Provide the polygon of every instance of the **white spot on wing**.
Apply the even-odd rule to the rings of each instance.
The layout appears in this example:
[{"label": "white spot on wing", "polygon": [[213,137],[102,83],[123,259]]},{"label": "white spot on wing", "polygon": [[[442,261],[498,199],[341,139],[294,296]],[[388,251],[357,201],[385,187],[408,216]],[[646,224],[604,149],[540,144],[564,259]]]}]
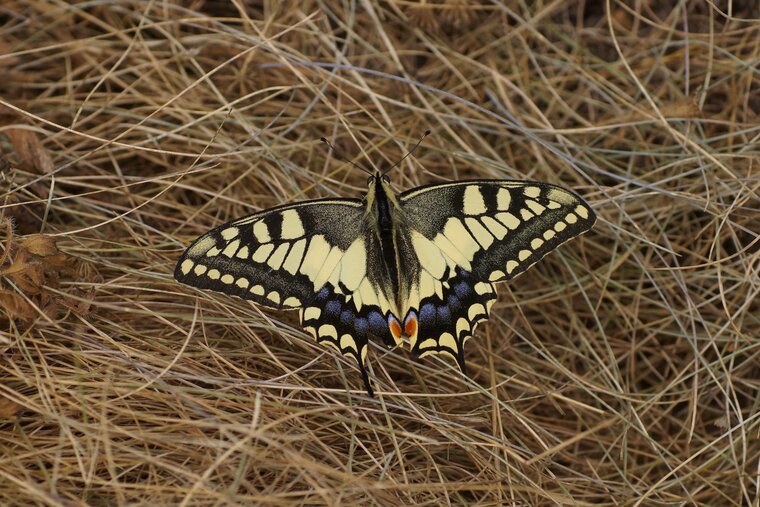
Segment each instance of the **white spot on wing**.
[{"label": "white spot on wing", "polygon": [[441,334],[438,341],[440,346],[449,348],[455,352],[457,352],[458,348],[455,338],[450,333],[446,332],[446,333]]},{"label": "white spot on wing", "polygon": [[468,217],[464,219],[466,224],[477,241],[484,249],[488,249],[494,241],[494,237],[488,231],[480,222],[477,218]]},{"label": "white spot on wing", "polygon": [[472,261],[474,255],[480,248],[480,246],[463,225],[459,219],[451,217],[447,222],[444,228],[444,236],[465,256],[468,261]]},{"label": "white spot on wing", "polygon": [[341,265],[340,280],[350,292],[355,291],[365,277],[366,271],[366,250],[363,239],[359,238],[354,241],[345,252],[341,261]]},{"label": "white spot on wing", "polygon": [[498,281],[502,279],[505,275],[505,273],[499,270],[497,270],[492,272],[489,276],[489,281]]},{"label": "white spot on wing", "polygon": [[580,205],[578,205],[574,210],[577,215],[584,219],[588,219],[589,215],[588,211],[584,206]]},{"label": "white spot on wing", "polygon": [[237,227],[230,227],[225,229],[221,232],[222,238],[228,241],[233,239],[234,238],[238,235],[239,231]]},{"label": "white spot on wing", "polygon": [[194,266],[194,262],[193,261],[189,259],[185,259],[182,263],[180,269],[182,273],[182,274],[187,275],[193,267]]},{"label": "white spot on wing", "polygon": [[253,228],[253,233],[256,239],[261,243],[266,243],[272,240],[269,234],[268,228],[266,224],[263,219],[254,223]]},{"label": "white spot on wing", "polygon": [[330,337],[337,340],[337,332],[336,328],[332,325],[328,324],[323,324],[325,325],[320,326],[317,334],[320,336]]},{"label": "white spot on wing", "polygon": [[457,336],[461,335],[462,331],[470,331],[470,325],[468,320],[462,317],[461,317],[457,320],[456,325],[456,330]]},{"label": "white spot on wing", "polygon": [[267,263],[272,269],[277,270],[281,267],[290,246],[290,243],[281,243],[277,248],[271,256],[267,262]]},{"label": "white spot on wing", "polygon": [[311,279],[313,282],[317,274],[323,265],[330,250],[330,246],[322,235],[316,235],[311,238],[302,264],[299,271]]},{"label": "white spot on wing", "polygon": [[303,320],[314,320],[318,319],[321,315],[321,309],[316,307],[308,307],[304,312],[303,316]]},{"label": "white spot on wing", "polygon": [[302,237],[305,233],[298,211],[295,209],[289,209],[282,212],[281,216],[282,218],[282,239],[294,239]]},{"label": "white spot on wing", "polygon": [[437,346],[437,342],[436,340],[432,338],[428,338],[421,342],[419,348],[421,351],[425,349],[432,348],[436,348]]},{"label": "white spot on wing", "polygon": [[433,242],[429,240],[417,231],[412,231],[411,235],[411,239],[414,250],[422,268],[429,272],[432,276],[439,280],[443,277],[447,264],[440,250]]},{"label": "white spot on wing", "polygon": [[253,261],[261,263],[265,261],[269,257],[270,253],[274,250],[274,244],[266,244],[260,246],[254,253],[252,257]]},{"label": "white spot on wing", "polygon": [[566,191],[556,188],[552,188],[548,193],[547,197],[551,200],[566,205],[570,205],[578,201],[573,195]]},{"label": "white spot on wing", "polygon": [[226,248],[222,251],[222,254],[227,257],[233,257],[236,253],[238,249],[241,241],[236,239],[228,244]]},{"label": "white spot on wing", "polygon": [[463,210],[465,214],[472,215],[478,215],[483,214],[487,211],[482,193],[481,192],[479,186],[475,185],[470,185],[465,188],[463,202]]},{"label": "white spot on wing", "polygon": [[341,349],[352,349],[356,352],[358,352],[355,341],[352,336],[348,334],[341,335],[340,344]]},{"label": "white spot on wing", "polygon": [[292,296],[290,297],[286,298],[282,305],[293,308],[301,306],[301,302],[298,298]]},{"label": "white spot on wing", "polygon": [[243,259],[247,259],[249,256],[249,249],[247,245],[245,245],[239,249],[236,255],[236,257]]},{"label": "white spot on wing", "polygon": [[513,230],[517,229],[520,224],[520,220],[516,216],[511,213],[507,212],[501,213],[496,213],[495,218],[505,225],[508,229]]},{"label": "white spot on wing", "polygon": [[537,215],[539,215],[544,212],[546,208],[542,205],[535,201],[531,200],[527,200],[526,203],[529,208]]},{"label": "white spot on wing", "polygon": [[497,195],[497,209],[501,211],[508,211],[511,203],[511,195],[510,191],[506,188],[503,187],[498,190]]},{"label": "white spot on wing", "polygon": [[478,316],[486,314],[486,311],[482,304],[478,303],[474,303],[468,310],[468,319],[473,322]]},{"label": "white spot on wing", "polygon": [[487,228],[498,240],[502,240],[508,232],[506,228],[498,222],[489,216],[483,216],[481,219]]},{"label": "white spot on wing", "polygon": [[299,267],[303,258],[303,254],[305,249],[307,240],[306,239],[302,239],[294,243],[282,266],[283,269],[291,274],[295,274]]},{"label": "white spot on wing", "polygon": [[530,186],[525,188],[524,193],[527,197],[534,198],[538,197],[540,194],[540,188],[534,186]]},{"label": "white spot on wing", "polygon": [[197,241],[192,245],[188,251],[188,255],[191,257],[198,257],[204,254],[211,248],[215,245],[215,239],[211,236],[205,236]]}]

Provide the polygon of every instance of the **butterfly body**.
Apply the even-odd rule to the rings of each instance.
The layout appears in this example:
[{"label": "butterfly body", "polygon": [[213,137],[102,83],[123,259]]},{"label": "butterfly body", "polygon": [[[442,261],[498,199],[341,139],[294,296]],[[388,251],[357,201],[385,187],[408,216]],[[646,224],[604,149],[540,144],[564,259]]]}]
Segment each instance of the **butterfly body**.
[{"label": "butterfly body", "polygon": [[475,180],[424,186],[397,195],[386,176],[376,175],[368,179],[368,190],[363,199],[320,199],[275,207],[222,225],[197,239],[184,253],[175,270],[175,278],[183,283],[249,299],[264,306],[282,309],[298,309],[303,327],[317,339],[356,359],[369,394],[373,394],[365,367],[368,340],[377,339],[390,347],[407,341],[414,357],[440,353],[451,355],[465,372],[463,347],[480,321],[487,319],[497,293],[492,283],[512,279],[560,244],[592,227],[595,213],[580,197],[560,187],[534,182],[502,180]]}]

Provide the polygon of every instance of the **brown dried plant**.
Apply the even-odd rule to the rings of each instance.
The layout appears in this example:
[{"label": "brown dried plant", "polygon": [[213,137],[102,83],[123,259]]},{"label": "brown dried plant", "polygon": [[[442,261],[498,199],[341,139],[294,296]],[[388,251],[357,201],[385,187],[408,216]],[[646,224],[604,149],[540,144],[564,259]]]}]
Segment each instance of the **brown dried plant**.
[{"label": "brown dried plant", "polygon": [[[80,2],[3,0],[0,11],[0,212],[4,217],[0,277],[0,505],[512,505],[757,506],[760,484],[760,142],[760,8],[757,1],[567,1],[553,2],[450,0],[156,1]],[[490,319],[467,345],[468,379],[442,357],[413,362],[405,351],[371,347],[371,368],[378,398],[367,399],[352,364],[312,342],[293,313],[265,311],[241,300],[177,285],[170,274],[189,241],[224,221],[272,206],[307,198],[361,195],[366,176],[332,155],[318,140],[324,135],[357,164],[382,166],[398,159],[426,128],[434,131],[417,152],[389,175],[398,189],[465,178],[535,179],[574,188],[593,205],[600,219],[593,231],[551,254],[514,282],[502,285]]]},{"label": "brown dried plant", "polygon": [[[58,304],[64,300],[56,293],[59,288],[59,274],[65,271],[74,272],[74,260],[58,250],[55,239],[49,235],[37,234],[25,237],[18,242],[14,236],[12,220],[0,218],[0,227],[4,227],[6,236],[0,256],[0,311],[4,312],[8,318],[29,322],[41,315],[50,320],[57,318]],[[79,313],[86,313],[86,308],[80,305],[66,305],[78,309]]]}]

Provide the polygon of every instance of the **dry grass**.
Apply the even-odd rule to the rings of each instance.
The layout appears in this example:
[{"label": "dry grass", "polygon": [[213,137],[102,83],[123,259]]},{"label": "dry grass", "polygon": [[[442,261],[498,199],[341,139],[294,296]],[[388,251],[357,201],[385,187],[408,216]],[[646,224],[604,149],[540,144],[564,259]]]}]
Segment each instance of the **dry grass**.
[{"label": "dry grass", "polygon": [[[591,1],[523,2],[328,0],[295,2],[159,1],[81,2],[5,0],[0,7],[2,214],[14,227],[2,227],[0,382],[0,502],[4,505],[464,505],[758,505],[760,453],[760,239],[760,127],[760,9],[756,1]],[[431,358],[415,364],[404,351],[371,350],[377,399],[366,399],[355,366],[311,342],[292,313],[264,312],[245,301],[178,285],[170,276],[177,258],[191,239],[223,221],[280,203],[318,196],[357,196],[366,176],[332,157],[318,141],[324,135],[366,164],[394,161],[428,127],[435,133],[392,177],[398,188],[468,177],[531,178],[573,187],[592,203],[601,218],[592,232],[556,251],[514,283],[503,285],[493,316],[467,348],[471,379],[461,378],[452,362]]]}]

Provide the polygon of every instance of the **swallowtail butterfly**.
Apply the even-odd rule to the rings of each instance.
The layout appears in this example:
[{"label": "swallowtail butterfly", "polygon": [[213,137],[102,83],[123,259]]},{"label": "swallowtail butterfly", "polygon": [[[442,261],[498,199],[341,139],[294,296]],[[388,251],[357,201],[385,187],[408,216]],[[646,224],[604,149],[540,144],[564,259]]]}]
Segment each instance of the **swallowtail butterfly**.
[{"label": "swallowtail butterfly", "polygon": [[590,206],[576,194],[559,186],[529,181],[501,180],[472,180],[422,186],[397,194],[385,173],[374,172],[368,179],[368,191],[362,199],[315,199],[275,207],[223,224],[195,240],[178,261],[174,275],[182,283],[239,297],[269,308],[298,311],[303,327],[320,343],[328,344],[357,361],[368,394],[374,395],[365,367],[369,338],[378,339],[391,348],[407,340],[413,357],[448,353],[466,374],[463,347],[480,321],[486,320],[496,297],[495,283],[512,279],[563,243],[593,227],[596,217]]}]

